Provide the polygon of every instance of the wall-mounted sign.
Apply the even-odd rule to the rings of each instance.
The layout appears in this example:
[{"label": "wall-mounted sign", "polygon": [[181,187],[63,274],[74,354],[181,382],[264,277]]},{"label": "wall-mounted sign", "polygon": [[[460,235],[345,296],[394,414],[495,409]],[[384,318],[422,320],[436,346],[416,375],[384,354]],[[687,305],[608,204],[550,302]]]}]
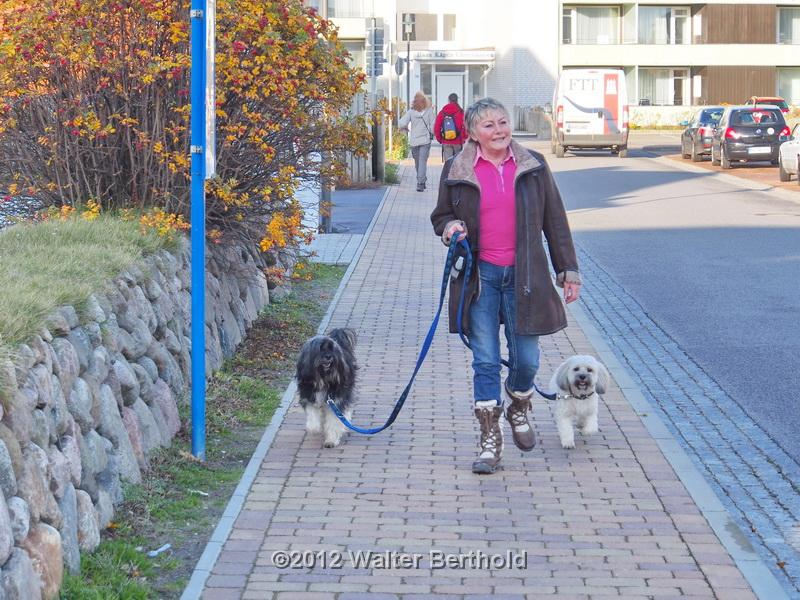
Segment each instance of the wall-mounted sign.
[{"label": "wall-mounted sign", "polygon": [[441,60],[454,61],[493,62],[495,59],[495,51],[450,50],[428,50],[426,51],[420,51],[412,52],[412,57],[417,60]]}]

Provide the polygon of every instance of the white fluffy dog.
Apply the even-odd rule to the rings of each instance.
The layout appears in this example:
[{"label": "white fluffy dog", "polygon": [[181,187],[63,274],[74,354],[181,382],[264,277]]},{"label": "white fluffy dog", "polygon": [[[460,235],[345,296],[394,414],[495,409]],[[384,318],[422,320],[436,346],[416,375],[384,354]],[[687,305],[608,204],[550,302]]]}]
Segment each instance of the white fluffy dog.
[{"label": "white fluffy dog", "polygon": [[599,395],[605,393],[610,378],[605,366],[592,356],[586,355],[576,355],[563,362],[555,372],[550,382],[550,391],[557,394],[555,413],[556,423],[562,448],[575,448],[574,426],[577,426],[583,436],[598,432],[598,413]]}]

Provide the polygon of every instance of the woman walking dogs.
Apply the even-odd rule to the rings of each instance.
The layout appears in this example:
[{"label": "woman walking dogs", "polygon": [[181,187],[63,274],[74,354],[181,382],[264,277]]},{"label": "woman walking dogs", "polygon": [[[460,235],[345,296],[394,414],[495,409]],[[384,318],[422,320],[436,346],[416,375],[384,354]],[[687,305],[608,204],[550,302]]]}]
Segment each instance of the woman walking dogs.
[{"label": "woman walking dogs", "polygon": [[402,116],[398,123],[398,127],[402,129],[410,125],[409,145],[414,159],[417,181],[416,191],[420,192],[425,190],[427,175],[427,162],[433,137],[433,128],[435,117],[427,97],[422,91],[417,91],[414,97],[411,108]]},{"label": "woman walking dogs", "polygon": [[508,400],[505,411],[516,447],[530,452],[536,441],[527,414],[531,409],[534,378],[539,366],[538,336],[558,332],[567,326],[565,310],[551,280],[541,235],[545,235],[559,287],[563,287],[564,300],[569,304],[578,298],[581,285],[576,256],[564,206],[550,170],[541,154],[527,149],[512,140],[509,115],[503,105],[489,97],[473,103],[465,113],[465,125],[469,138],[462,152],[445,163],[440,181],[438,203],[430,217],[435,231],[447,245],[455,237],[467,235],[477,266],[465,284],[463,274],[450,282],[449,309],[450,332],[457,332],[456,313],[461,287],[466,284],[463,330],[468,335],[472,350],[474,412],[480,426],[480,454],[471,467],[474,473],[493,473],[499,465],[504,447],[500,417],[504,409],[504,400],[501,394],[501,365],[499,329],[503,322],[511,368],[503,387]]}]

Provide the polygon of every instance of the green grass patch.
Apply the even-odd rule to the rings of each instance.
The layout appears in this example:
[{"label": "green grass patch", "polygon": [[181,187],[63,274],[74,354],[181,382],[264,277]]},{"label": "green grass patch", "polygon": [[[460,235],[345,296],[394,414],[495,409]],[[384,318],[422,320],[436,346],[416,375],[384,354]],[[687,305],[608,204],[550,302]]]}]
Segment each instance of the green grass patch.
[{"label": "green grass patch", "polygon": [[109,216],[101,216],[92,222],[77,218],[36,223],[22,223],[0,232],[0,344],[12,345],[23,342],[42,327],[45,319],[56,307],[67,304],[80,307],[90,294],[99,290],[122,271],[146,255],[158,251],[169,242],[155,233],[142,233],[137,222],[125,221]]},{"label": "green grass patch", "polygon": [[398,184],[400,181],[398,173],[399,169],[399,165],[395,163],[387,162],[384,166],[384,182],[387,184]]},{"label": "green grass patch", "polygon": [[81,576],[66,574],[59,596],[64,600],[147,600],[153,597],[147,582],[158,565],[160,561],[148,558],[135,544],[145,542],[142,538],[132,538],[128,540],[116,539],[104,541],[93,553],[82,556],[81,563]]},{"label": "green grass patch", "polygon": [[[190,455],[189,403],[178,406],[183,426],[171,448],[151,453],[149,467],[142,484],[125,486],[125,501],[117,509],[115,526],[104,533],[104,540],[96,551],[83,557],[80,576],[67,576],[61,598],[137,600],[141,598],[178,599],[188,581],[192,571],[266,427],[278,406],[284,390],[293,376],[296,357],[303,342],[314,333],[329,304],[344,273],[344,268],[305,263],[298,271],[304,278],[293,283],[291,294],[265,308],[237,352],[209,382],[206,398],[206,462],[199,462]],[[166,544],[171,543],[171,551],[152,559],[145,552]]]}]

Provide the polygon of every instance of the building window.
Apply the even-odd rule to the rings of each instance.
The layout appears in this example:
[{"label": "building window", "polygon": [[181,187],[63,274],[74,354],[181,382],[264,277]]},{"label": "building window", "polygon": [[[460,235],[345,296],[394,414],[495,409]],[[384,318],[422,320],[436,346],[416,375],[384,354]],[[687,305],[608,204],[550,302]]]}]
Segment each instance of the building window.
[{"label": "building window", "polygon": [[420,64],[420,89],[430,98],[432,95],[433,90],[432,87],[432,64]]},{"label": "building window", "polygon": [[785,99],[788,103],[796,106],[800,105],[800,68],[778,68],[778,94]]},{"label": "building window", "polygon": [[564,7],[562,14],[562,44],[619,44],[619,7],[601,7],[581,6],[579,7]]},{"label": "building window", "polygon": [[638,27],[640,44],[690,44],[691,30],[689,7],[673,7],[639,6],[639,22]]},{"label": "building window", "polygon": [[575,9],[570,7],[564,7],[562,14],[562,44],[573,44],[573,13]]},{"label": "building window", "polygon": [[778,8],[778,44],[800,44],[800,8],[784,8]]},{"label": "building window", "polygon": [[684,68],[663,69],[649,68],[639,68],[639,102],[643,105],[659,105],[663,106],[676,105],[691,105],[689,70]]},{"label": "building window", "polygon": [[[413,24],[413,29],[411,41],[438,41],[437,26],[438,14],[416,13],[402,13],[400,17],[399,31],[403,31],[403,22],[410,19]],[[407,39],[404,34],[403,41]]]},{"label": "building window", "polygon": [[454,41],[456,38],[456,14],[443,14],[443,41]]},{"label": "building window", "polygon": [[485,96],[484,84],[484,80],[486,73],[486,67],[482,65],[470,65],[468,68],[468,76],[469,86],[467,89],[467,97],[463,99],[459,99],[461,106],[468,106],[479,99]]},{"label": "building window", "polygon": [[327,0],[327,18],[357,18],[366,17],[372,15],[365,9],[365,0]]},{"label": "building window", "polygon": [[345,41],[342,44],[349,54],[349,66],[358,68],[362,70],[366,70],[366,50],[363,42]]}]

